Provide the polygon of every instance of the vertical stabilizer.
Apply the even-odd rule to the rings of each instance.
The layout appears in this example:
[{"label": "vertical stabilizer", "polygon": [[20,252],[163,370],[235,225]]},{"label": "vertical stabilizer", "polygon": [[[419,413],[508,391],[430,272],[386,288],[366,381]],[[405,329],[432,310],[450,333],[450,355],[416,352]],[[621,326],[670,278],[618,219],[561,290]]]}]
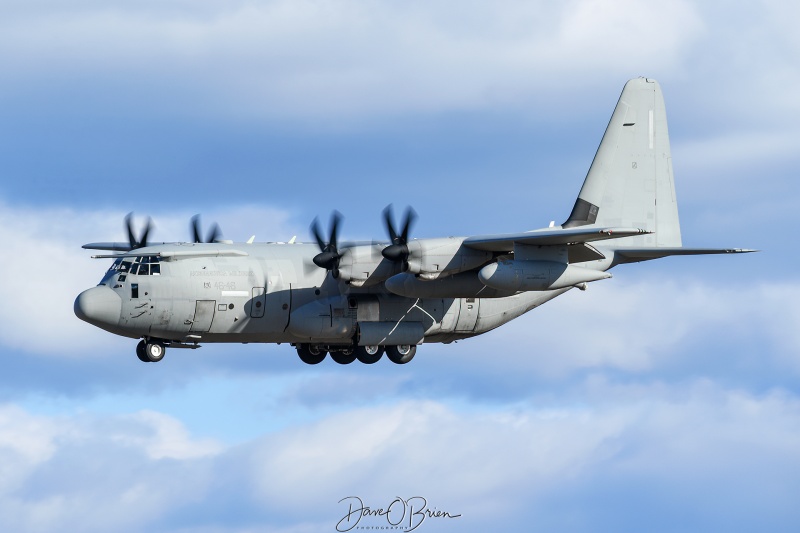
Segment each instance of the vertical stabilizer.
[{"label": "vertical stabilizer", "polygon": [[614,247],[681,247],[681,239],[671,160],[665,105],[659,84],[653,79],[637,78],[626,83],[570,216],[563,226],[567,228],[588,225],[641,228],[655,233],[647,235],[619,239],[614,242]]}]

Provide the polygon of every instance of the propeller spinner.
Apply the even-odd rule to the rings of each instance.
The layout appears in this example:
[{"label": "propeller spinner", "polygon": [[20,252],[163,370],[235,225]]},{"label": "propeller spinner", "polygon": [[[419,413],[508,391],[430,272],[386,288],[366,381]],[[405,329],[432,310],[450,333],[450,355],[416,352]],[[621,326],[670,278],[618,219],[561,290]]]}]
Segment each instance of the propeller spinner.
[{"label": "propeller spinner", "polygon": [[338,229],[343,217],[338,211],[334,211],[331,217],[330,230],[329,239],[325,241],[320,230],[318,218],[315,218],[312,223],[310,229],[320,249],[320,253],[316,255],[313,259],[314,264],[331,272],[332,278],[339,278],[339,261],[342,256],[337,247],[337,241]]}]

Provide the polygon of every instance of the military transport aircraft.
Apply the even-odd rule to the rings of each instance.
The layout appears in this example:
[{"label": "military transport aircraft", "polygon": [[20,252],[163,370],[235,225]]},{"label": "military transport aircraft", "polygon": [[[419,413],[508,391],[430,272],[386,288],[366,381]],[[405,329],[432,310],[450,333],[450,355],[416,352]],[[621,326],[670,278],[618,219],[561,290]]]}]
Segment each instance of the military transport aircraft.
[{"label": "military transport aircraft", "polygon": [[130,216],[126,219],[129,243],[88,243],[84,248],[120,252],[92,257],[115,259],[98,286],[80,293],[73,308],[80,319],[115,334],[141,340],[135,352],[143,362],[161,361],[167,348],[197,348],[202,343],[291,343],[304,363],[319,364],[328,354],[338,364],[377,362],[385,352],[393,363],[404,364],[413,358],[420,343],[449,342],[487,333],[573,288],[585,289],[588,283],[612,277],[607,271],[616,265],[678,255],[742,253],[752,249],[682,248],[665,108],[660,85],[653,79],[640,78],[627,81],[570,215],[562,225],[518,233],[420,239],[409,238],[415,215],[409,208],[401,225],[396,227],[390,206],[383,212],[388,243],[339,243],[340,215],[334,212],[326,238],[316,219],[310,227],[315,243],[236,243],[221,240],[216,225],[204,240],[196,217],[192,222],[194,242],[149,244],[150,222],[137,239]]}]

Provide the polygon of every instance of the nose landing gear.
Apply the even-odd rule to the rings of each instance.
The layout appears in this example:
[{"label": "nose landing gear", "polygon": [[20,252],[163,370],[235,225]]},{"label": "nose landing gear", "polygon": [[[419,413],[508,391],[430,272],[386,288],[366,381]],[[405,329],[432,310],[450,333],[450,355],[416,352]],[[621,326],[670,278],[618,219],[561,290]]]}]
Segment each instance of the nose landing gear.
[{"label": "nose landing gear", "polygon": [[138,344],[136,350],[137,357],[143,362],[157,362],[162,360],[165,354],[166,347],[163,342],[153,339],[143,339]]}]

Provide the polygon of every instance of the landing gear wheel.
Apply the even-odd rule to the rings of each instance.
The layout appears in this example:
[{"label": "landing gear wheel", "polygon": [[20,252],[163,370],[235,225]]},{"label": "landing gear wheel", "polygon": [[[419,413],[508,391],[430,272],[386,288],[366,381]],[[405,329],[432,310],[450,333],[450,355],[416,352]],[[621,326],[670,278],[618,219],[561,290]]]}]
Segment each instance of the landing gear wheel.
[{"label": "landing gear wheel", "polygon": [[351,350],[343,351],[334,352],[332,351],[330,355],[333,360],[337,363],[341,365],[346,365],[352,363],[356,358],[355,352]]},{"label": "landing gear wheel", "polygon": [[146,342],[142,339],[137,345],[136,350],[136,354],[139,360],[143,362],[151,362],[147,357],[145,352],[146,348]]},{"label": "landing gear wheel", "polygon": [[163,342],[152,340],[145,343],[144,354],[147,361],[152,362],[158,362],[162,360],[165,354],[166,347]]},{"label": "landing gear wheel", "polygon": [[380,360],[384,353],[384,348],[381,346],[357,346],[355,349],[356,358],[363,364],[374,364]]},{"label": "landing gear wheel", "polygon": [[316,365],[323,361],[327,353],[325,350],[321,350],[318,346],[305,344],[298,344],[296,347],[299,358],[305,363],[311,365]]},{"label": "landing gear wheel", "polygon": [[418,347],[414,345],[400,345],[398,346],[388,346],[386,349],[387,356],[394,364],[406,364],[414,358]]}]

